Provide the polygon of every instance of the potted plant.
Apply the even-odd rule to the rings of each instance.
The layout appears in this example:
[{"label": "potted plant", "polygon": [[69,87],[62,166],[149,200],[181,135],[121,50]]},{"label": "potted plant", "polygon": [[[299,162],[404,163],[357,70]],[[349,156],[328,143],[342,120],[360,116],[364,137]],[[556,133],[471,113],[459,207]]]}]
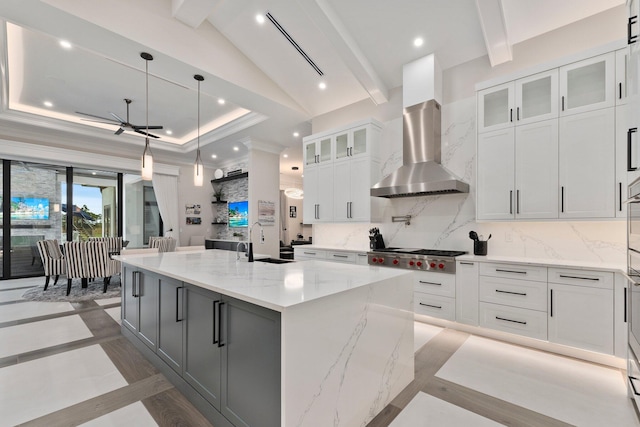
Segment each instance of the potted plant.
[{"label": "potted plant", "polygon": [[233,236],[238,238],[238,240],[242,240],[244,236],[243,233],[239,232],[235,231],[237,232],[233,232]]},{"label": "potted plant", "polygon": [[213,195],[214,201],[223,201],[224,193],[222,187],[214,189],[214,191]]}]

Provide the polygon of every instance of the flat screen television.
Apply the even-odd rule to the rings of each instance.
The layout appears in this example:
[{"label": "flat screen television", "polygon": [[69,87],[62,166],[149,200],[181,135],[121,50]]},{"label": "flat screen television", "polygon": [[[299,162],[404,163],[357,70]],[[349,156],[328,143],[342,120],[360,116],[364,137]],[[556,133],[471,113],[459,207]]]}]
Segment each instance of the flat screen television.
[{"label": "flat screen television", "polygon": [[49,220],[49,198],[19,197],[11,197],[11,219],[20,220]]},{"label": "flat screen television", "polygon": [[228,223],[230,228],[248,227],[248,201],[238,201],[234,202],[228,202]]}]

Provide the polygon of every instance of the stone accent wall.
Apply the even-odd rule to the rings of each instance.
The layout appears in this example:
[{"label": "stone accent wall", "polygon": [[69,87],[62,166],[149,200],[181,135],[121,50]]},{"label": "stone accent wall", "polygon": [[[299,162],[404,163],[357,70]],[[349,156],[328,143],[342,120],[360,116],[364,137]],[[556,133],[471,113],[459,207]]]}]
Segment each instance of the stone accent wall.
[{"label": "stone accent wall", "polygon": [[[212,182],[213,191],[221,187],[224,193],[223,197],[224,201],[231,202],[248,200],[248,178],[244,177],[238,179],[226,181],[219,183]],[[247,228],[229,228],[228,225],[212,225],[212,236],[214,239],[229,240],[246,240],[247,236]],[[228,213],[226,204],[218,204],[212,203],[213,217],[213,222],[228,222]],[[241,169],[242,166],[228,168],[231,170]],[[234,236],[233,233],[240,234],[242,236]]]}]

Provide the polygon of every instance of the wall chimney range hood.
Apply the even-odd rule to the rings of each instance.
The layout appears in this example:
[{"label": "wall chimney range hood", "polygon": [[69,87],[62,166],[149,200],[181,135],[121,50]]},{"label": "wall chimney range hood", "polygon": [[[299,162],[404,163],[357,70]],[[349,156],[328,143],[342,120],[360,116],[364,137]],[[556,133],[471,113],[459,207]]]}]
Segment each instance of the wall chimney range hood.
[{"label": "wall chimney range hood", "polygon": [[[403,100],[405,104],[403,118],[403,165],[398,169],[373,186],[370,191],[371,196],[389,198],[458,193],[469,193],[469,185],[461,181],[441,165],[441,107],[435,98],[439,93],[439,70],[433,54],[406,65],[403,70],[404,79],[403,86]],[[414,103],[406,107],[407,102]]]}]

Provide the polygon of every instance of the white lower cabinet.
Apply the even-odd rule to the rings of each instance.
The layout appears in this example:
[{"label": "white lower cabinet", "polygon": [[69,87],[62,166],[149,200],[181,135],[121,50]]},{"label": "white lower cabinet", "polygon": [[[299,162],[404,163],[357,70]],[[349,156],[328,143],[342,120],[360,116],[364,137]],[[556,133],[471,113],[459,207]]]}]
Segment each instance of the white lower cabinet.
[{"label": "white lower cabinet", "polygon": [[457,261],[456,266],[456,321],[462,323],[475,326],[478,326],[478,281],[479,263],[467,261]]},{"label": "white lower cabinet", "polygon": [[455,298],[446,297],[420,292],[414,292],[414,312],[418,314],[430,316],[452,321],[455,321]]},{"label": "white lower cabinet", "polygon": [[521,335],[542,340],[547,340],[547,313],[545,312],[483,302],[480,302],[479,306],[480,318],[480,326],[502,331]]},{"label": "white lower cabinet", "polygon": [[414,271],[414,308],[415,313],[439,318],[452,321],[456,320],[455,310],[456,306],[456,276],[452,274],[432,272],[428,272]]},{"label": "white lower cabinet", "polygon": [[549,272],[549,324],[548,331],[549,341],[562,344],[608,354],[614,354],[614,311],[613,288],[613,273],[551,268]]},{"label": "white lower cabinet", "polygon": [[368,258],[366,252],[340,251],[325,249],[308,248],[303,245],[298,246],[294,246],[294,259],[298,261],[311,260],[315,259],[320,260],[361,265],[368,265]]}]

